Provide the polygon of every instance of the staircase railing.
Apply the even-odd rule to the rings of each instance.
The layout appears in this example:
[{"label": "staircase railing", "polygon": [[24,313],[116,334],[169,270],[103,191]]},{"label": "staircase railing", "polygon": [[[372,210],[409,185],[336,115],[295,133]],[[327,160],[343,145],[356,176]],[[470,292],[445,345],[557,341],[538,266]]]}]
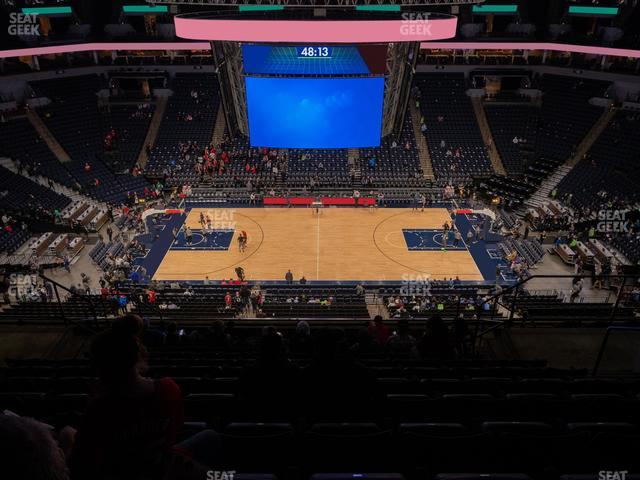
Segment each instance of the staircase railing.
[{"label": "staircase railing", "polygon": [[409,104],[409,108],[411,115],[413,128],[419,155],[421,166],[423,170],[423,176],[427,179],[433,181],[435,178],[432,161],[425,134],[421,130],[421,123],[420,125],[421,115],[420,111],[414,103],[410,102]]},{"label": "staircase railing", "polygon": [[491,147],[487,150],[495,173],[499,175],[506,175],[506,171],[496,144],[493,137],[484,108],[481,98],[473,97],[471,99],[480,132],[486,145],[491,145]]},{"label": "staircase railing", "polygon": [[627,332],[640,333],[640,327],[609,326],[606,331],[602,340],[600,348],[593,368],[592,375],[596,376],[600,367],[608,343],[610,338],[611,333],[618,332]]},{"label": "staircase railing", "polygon": [[90,295],[82,294],[71,290],[65,286],[41,273],[37,274],[43,280],[52,284],[57,303],[59,308],[60,314],[65,326],[75,325],[84,328],[88,328],[86,324],[82,324],[68,317],[65,312],[64,303],[61,298],[59,289],[65,291],[75,298],[79,298],[86,302],[89,307],[94,326],[99,329],[99,321],[97,311],[94,302]]}]

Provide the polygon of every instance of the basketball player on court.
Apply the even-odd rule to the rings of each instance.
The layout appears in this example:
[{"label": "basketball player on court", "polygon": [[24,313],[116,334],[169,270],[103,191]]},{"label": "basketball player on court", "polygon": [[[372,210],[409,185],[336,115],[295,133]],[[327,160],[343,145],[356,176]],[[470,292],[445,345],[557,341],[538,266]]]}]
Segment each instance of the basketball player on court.
[{"label": "basketball player on court", "polygon": [[242,248],[243,253],[246,249],[248,242],[248,236],[246,232],[245,230],[241,231],[241,237],[243,238],[242,247]]},{"label": "basketball player on court", "polygon": [[240,266],[239,266],[235,268],[235,271],[238,278],[241,282],[244,282],[245,278],[245,274],[244,269]]}]

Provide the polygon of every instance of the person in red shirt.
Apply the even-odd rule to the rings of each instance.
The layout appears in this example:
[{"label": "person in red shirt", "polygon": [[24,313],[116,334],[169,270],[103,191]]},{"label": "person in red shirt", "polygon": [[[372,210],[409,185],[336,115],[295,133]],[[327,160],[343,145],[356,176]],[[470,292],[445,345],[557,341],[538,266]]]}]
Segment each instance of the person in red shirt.
[{"label": "person in red shirt", "polygon": [[229,309],[231,309],[233,305],[233,299],[230,293],[231,292],[227,292],[224,298],[226,308]]},{"label": "person in red shirt", "polygon": [[73,478],[101,478],[105,477],[124,478],[135,475],[161,478],[167,467],[166,461],[183,425],[183,405],[179,387],[169,378],[153,380],[140,375],[146,363],[146,350],[132,330],[130,322],[115,322],[112,329],[97,335],[91,346],[92,362],[98,373],[101,391],[92,400],[77,431],[69,463]]},{"label": "person in red shirt", "polygon": [[388,327],[384,325],[382,317],[380,315],[376,315],[373,321],[368,328],[369,332],[381,345],[385,345],[390,335],[390,331]]},{"label": "person in red shirt", "polygon": [[[179,445],[175,444],[183,426],[184,415],[181,390],[171,378],[150,379],[141,375],[146,367],[147,352],[139,338],[143,328],[142,319],[135,315],[128,315],[114,322],[112,328],[97,335],[91,344],[91,359],[99,378],[99,386],[86,411],[75,434],[68,461],[73,479],[139,479],[166,478],[167,473],[175,467],[176,456],[181,456],[191,463],[191,457],[210,466],[214,463],[211,449],[216,450],[214,431],[204,431]],[[209,457],[205,459],[197,453],[209,450]]]}]

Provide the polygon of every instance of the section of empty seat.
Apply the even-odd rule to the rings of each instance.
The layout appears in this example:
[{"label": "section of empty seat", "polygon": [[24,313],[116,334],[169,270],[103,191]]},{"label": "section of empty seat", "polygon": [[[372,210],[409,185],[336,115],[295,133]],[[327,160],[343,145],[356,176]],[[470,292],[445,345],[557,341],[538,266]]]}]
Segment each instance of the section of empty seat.
[{"label": "section of empty seat", "polygon": [[0,123],[0,145],[1,153],[19,163],[26,172],[47,177],[67,187],[74,187],[75,181],[64,165],[60,163],[26,117],[19,117]]},{"label": "section of empty seat", "polygon": [[362,181],[365,186],[369,185],[377,187],[409,187],[423,185],[423,175],[416,143],[413,124],[411,116],[407,111],[400,135],[396,138],[384,137],[379,148],[360,149],[362,176]]},{"label": "section of empty seat", "polygon": [[467,87],[464,74],[450,73],[417,74],[415,84],[420,93],[420,110],[427,128],[425,133],[436,179],[455,183],[468,181],[473,177],[482,177],[491,175],[493,171],[475,115],[471,100],[466,94]]},{"label": "section of empty seat", "polygon": [[21,175],[12,172],[3,167],[0,167],[0,207],[9,211],[18,212],[43,212],[43,218],[51,215],[55,209],[61,210],[68,205],[72,201],[67,197],[57,193]]},{"label": "section of empty seat", "polygon": [[534,149],[537,138],[537,130],[539,119],[539,108],[532,105],[506,105],[486,103],[484,107],[490,126],[492,135],[506,171],[510,175],[522,175],[525,170],[525,155],[523,155],[523,148]]},{"label": "section of empty seat", "polygon": [[589,104],[590,97],[603,97],[611,82],[556,75],[544,74],[537,81],[540,88],[544,93],[541,111],[541,118],[536,145],[536,156],[540,156],[557,159],[562,162],[566,161],[588,132],[603,112],[603,108]]},{"label": "section of empty seat", "polygon": [[[116,175],[130,168],[138,154],[143,143],[151,116],[148,112],[139,113],[138,105],[122,105],[113,107],[113,115],[107,110],[99,109],[96,94],[100,88],[104,87],[101,78],[95,74],[35,81],[29,83],[37,95],[49,98],[51,103],[38,109],[38,113],[57,140],[72,159],[65,166],[86,193],[108,203],[121,204],[126,202],[128,192],[141,194],[149,184],[144,178],[132,176],[127,173]],[[106,143],[106,137],[115,132],[110,148]]]}]

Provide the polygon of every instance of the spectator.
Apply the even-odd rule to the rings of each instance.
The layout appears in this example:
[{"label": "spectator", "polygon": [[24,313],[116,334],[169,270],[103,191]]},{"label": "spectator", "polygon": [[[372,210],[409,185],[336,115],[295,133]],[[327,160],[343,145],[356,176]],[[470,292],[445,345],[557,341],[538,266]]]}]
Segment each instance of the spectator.
[{"label": "spectator", "polygon": [[324,329],[317,332],[314,341],[314,355],[311,363],[302,373],[300,389],[306,396],[304,403],[312,410],[316,408],[345,412],[361,409],[363,404],[370,400],[373,393],[373,387],[374,379],[369,370],[351,359],[343,331],[335,329]]},{"label": "spectator", "polygon": [[378,340],[372,335],[368,326],[363,326],[358,332],[356,342],[351,346],[350,351],[357,357],[363,355],[376,354],[382,352],[382,347]]},{"label": "spectator", "polygon": [[[96,479],[117,478],[121,479],[164,478],[172,466],[172,459],[184,452],[205,461],[210,465],[214,464],[213,456],[217,450],[215,432],[205,431],[179,445],[175,445],[183,423],[183,406],[180,390],[173,380],[166,378],[154,380],[142,376],[141,372],[146,368],[147,352],[138,337],[141,327],[137,317],[133,316],[114,322],[112,328],[96,336],[92,342],[91,353],[92,364],[96,369],[100,382],[98,393],[92,400],[82,420],[74,439],[69,462],[73,478],[89,478]],[[210,456],[205,459],[200,452],[204,451],[203,443],[207,444]]]},{"label": "spectator", "polygon": [[286,358],[282,335],[272,327],[266,327],[260,340],[258,360],[255,364],[245,369],[241,377],[241,391],[248,401],[256,404],[256,408],[272,407],[285,412],[295,404],[295,392],[299,379],[298,369]]},{"label": "spectator", "polygon": [[381,345],[385,345],[390,335],[389,327],[385,326],[381,315],[376,315],[373,321],[369,327],[369,332],[375,340],[377,340]]},{"label": "spectator", "polygon": [[386,346],[387,351],[393,356],[413,356],[416,352],[416,340],[409,332],[409,320],[399,320],[397,326],[397,330],[388,340]]},{"label": "spectator", "polygon": [[449,334],[448,330],[442,318],[438,315],[433,315],[427,322],[425,331],[418,347],[420,354],[423,358],[444,359],[448,359],[453,355],[450,347]]},{"label": "spectator", "polygon": [[310,326],[308,322],[302,320],[297,323],[295,331],[290,341],[290,349],[292,353],[298,354],[311,355],[312,351],[312,340]]},{"label": "spectator", "polygon": [[64,454],[53,435],[49,426],[31,418],[26,418],[11,414],[1,414],[0,419],[0,450],[2,454],[2,468],[5,478],[13,480],[68,480],[69,477]]},{"label": "spectator", "polygon": [[572,287],[570,296],[570,300],[569,298],[570,303],[574,303],[577,298],[579,297],[583,287],[583,281],[582,277],[577,277],[573,280]]}]

